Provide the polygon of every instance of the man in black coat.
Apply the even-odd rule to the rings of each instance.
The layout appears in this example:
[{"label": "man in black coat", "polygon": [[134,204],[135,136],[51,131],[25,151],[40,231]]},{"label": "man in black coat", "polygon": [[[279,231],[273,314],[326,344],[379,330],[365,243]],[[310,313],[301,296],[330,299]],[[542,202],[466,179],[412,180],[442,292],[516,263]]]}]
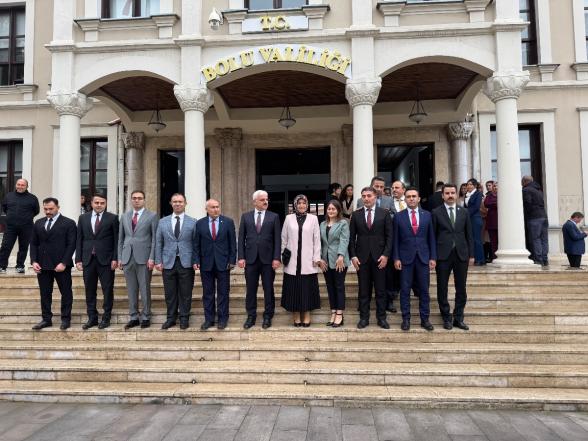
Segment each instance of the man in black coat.
[{"label": "man in black coat", "polygon": [[[450,330],[454,326],[464,330],[469,329],[464,320],[464,311],[467,299],[466,286],[468,266],[473,264],[474,245],[471,221],[467,209],[457,206],[457,188],[455,184],[444,184],[443,189],[443,196],[444,204],[438,207],[432,211],[433,226],[437,244],[437,262],[436,266],[437,288],[437,298],[445,329]],[[447,299],[449,278],[453,270],[454,280],[456,292],[453,316],[450,312],[450,306]]]},{"label": "man in black coat", "polygon": [[528,247],[531,253],[531,257],[535,263],[545,267],[548,266],[548,220],[545,208],[543,193],[539,184],[535,182],[532,176],[522,176],[522,188],[524,218]]},{"label": "man in black coat", "polygon": [[375,289],[376,305],[376,316],[378,325],[385,329],[389,329],[389,325],[386,319],[387,298],[386,293],[386,266],[392,250],[392,220],[388,211],[376,206],[377,193],[373,187],[364,187],[361,192],[363,207],[355,211],[351,217],[350,228],[349,254],[358,275],[359,290],[358,297],[360,317],[357,327],[361,329],[368,326],[369,322],[372,285]]},{"label": "man in black coat", "polygon": [[255,325],[257,309],[257,292],[260,275],[264,292],[264,302],[265,306],[262,326],[265,330],[270,327],[275,308],[274,282],[275,272],[280,267],[281,237],[281,230],[279,218],[277,214],[267,210],[269,201],[267,192],[258,189],[253,195],[254,210],[243,214],[240,221],[238,243],[238,266],[245,269],[246,289],[246,308],[248,316],[243,326],[246,330]]},{"label": "man in black coat", "polygon": [[76,245],[76,225],[74,221],[60,214],[58,200],[54,198],[46,198],[43,202],[44,218],[38,220],[33,227],[30,252],[32,266],[37,275],[40,290],[42,317],[42,321],[32,327],[35,331],[52,326],[52,313],[51,309],[54,281],[57,282],[61,295],[61,330],[65,330],[70,327],[72,303],[73,301],[71,271],[73,264],[73,255]]},{"label": "man in black coat", "polygon": [[19,243],[19,247],[17,255],[16,268],[17,273],[25,273],[24,265],[31,238],[33,227],[33,219],[39,212],[39,203],[37,197],[28,191],[28,181],[25,179],[17,179],[15,186],[15,191],[7,194],[2,203],[2,210],[6,215],[6,228],[0,248],[0,273],[5,273],[8,264],[8,260],[17,238]]},{"label": "man in black coat", "polygon": [[[118,237],[119,221],[117,216],[105,211],[107,202],[106,196],[101,195],[94,195],[91,202],[93,210],[80,216],[78,221],[76,255],[76,266],[78,270],[83,270],[83,276],[86,294],[88,320],[81,328],[88,329],[97,325],[101,329],[108,327],[110,323],[113,304],[114,271],[118,265],[117,257],[118,247]],[[103,305],[104,311],[100,324],[98,324],[98,312],[96,307],[97,289],[98,279],[102,288],[104,299]]]}]

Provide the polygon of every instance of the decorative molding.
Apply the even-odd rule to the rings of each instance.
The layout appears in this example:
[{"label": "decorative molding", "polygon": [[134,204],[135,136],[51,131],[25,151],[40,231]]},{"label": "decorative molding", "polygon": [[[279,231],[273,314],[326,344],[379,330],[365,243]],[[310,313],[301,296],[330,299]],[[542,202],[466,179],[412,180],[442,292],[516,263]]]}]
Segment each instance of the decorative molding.
[{"label": "decorative molding", "polygon": [[553,81],[553,74],[555,70],[559,67],[559,64],[538,64],[537,67],[539,71],[541,78],[541,82],[546,82]]},{"label": "decorative molding", "polygon": [[49,91],[47,94],[47,99],[55,109],[59,116],[68,115],[72,115],[81,118],[92,108],[93,104],[92,100],[85,95],[78,92],[56,91]]},{"label": "decorative molding", "polygon": [[318,4],[316,5],[308,5],[302,6],[302,10],[308,19],[309,21],[309,30],[319,30],[323,29],[324,25],[324,17],[329,10],[330,12],[330,6],[327,4]]},{"label": "decorative molding", "polygon": [[33,84],[15,84],[17,85],[4,86],[0,86],[0,95],[16,95],[20,94],[23,95],[23,100],[27,101],[31,101],[33,97],[33,94],[38,87],[37,85]]},{"label": "decorative molding", "polygon": [[145,136],[144,132],[127,132],[121,134],[121,140],[126,150],[127,149],[131,149],[144,150],[145,146]]},{"label": "decorative molding", "polygon": [[347,81],[345,95],[351,107],[354,107],[360,105],[367,105],[374,106],[377,101],[382,82],[380,77],[369,80],[365,79],[352,80],[352,79]]},{"label": "decorative molding", "polygon": [[377,8],[384,16],[384,27],[394,27],[399,26],[399,18],[403,9],[406,5],[406,0],[389,0],[387,1],[382,1],[377,3]]},{"label": "decorative molding", "polygon": [[238,148],[241,146],[243,138],[243,133],[241,128],[218,128],[214,130],[215,136],[220,147],[224,149],[229,148]]},{"label": "decorative molding", "polygon": [[578,62],[580,63],[576,63],[572,64],[572,68],[575,70],[576,74],[576,79],[580,81],[584,80],[588,80],[588,62]]},{"label": "decorative molding", "polygon": [[98,33],[103,31],[116,30],[149,29],[157,28],[159,31],[159,38],[172,38],[173,27],[180,18],[175,14],[158,14],[147,17],[137,17],[120,19],[100,18],[82,18],[74,19],[74,21],[83,32],[85,41],[98,41]]},{"label": "decorative molding", "polygon": [[450,140],[465,140],[469,139],[473,131],[474,127],[474,122],[463,121],[465,122],[454,122],[448,124],[448,133]]},{"label": "decorative molding", "polygon": [[195,110],[204,113],[213,105],[213,95],[205,85],[197,85],[183,84],[174,86],[174,93],[178,101],[183,112]]},{"label": "decorative molding", "polygon": [[470,22],[483,22],[485,19],[484,13],[491,0],[464,0],[465,8],[469,15]]},{"label": "decorative molding", "polygon": [[518,99],[524,87],[529,81],[529,72],[525,71],[520,72],[504,73],[496,73],[491,77],[487,79],[486,84],[484,88],[484,92],[491,101],[495,103],[501,99],[512,98]]}]

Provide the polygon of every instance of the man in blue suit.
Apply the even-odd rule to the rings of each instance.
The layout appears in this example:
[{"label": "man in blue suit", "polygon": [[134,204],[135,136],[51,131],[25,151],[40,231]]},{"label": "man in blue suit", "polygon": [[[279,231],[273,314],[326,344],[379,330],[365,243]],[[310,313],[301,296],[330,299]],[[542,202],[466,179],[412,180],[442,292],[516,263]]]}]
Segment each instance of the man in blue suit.
[{"label": "man in blue suit", "polygon": [[400,271],[400,300],[402,315],[402,322],[401,329],[405,331],[410,330],[410,291],[413,286],[417,288],[419,293],[419,309],[422,327],[430,332],[434,329],[429,320],[430,308],[429,286],[430,282],[430,270],[434,269],[436,264],[436,244],[431,216],[429,212],[419,208],[420,197],[417,189],[412,187],[405,190],[405,201],[407,205],[407,209],[400,212],[393,218],[393,246],[392,257],[394,261],[395,268]]},{"label": "man in blue suit", "polygon": [[159,222],[156,237],[155,260],[155,267],[158,271],[162,271],[165,299],[167,307],[167,321],[162,325],[162,329],[167,329],[176,325],[179,309],[180,329],[188,329],[189,321],[195,273],[194,269],[195,263],[193,254],[194,242],[196,231],[196,219],[185,214],[186,200],[184,195],[180,193],[172,194],[170,202],[173,210],[173,214],[162,218]]},{"label": "man in blue suit", "polygon": [[562,228],[564,243],[564,251],[568,258],[570,264],[570,268],[580,268],[582,256],[585,252],[585,239],[587,235],[579,226],[585,216],[580,212],[574,212],[569,220],[565,222]]},{"label": "man in blue suit", "polygon": [[[218,317],[217,328],[221,330],[226,328],[229,316],[230,271],[234,268],[236,261],[236,234],[233,220],[220,214],[220,204],[217,200],[211,199],[206,202],[206,209],[208,216],[199,220],[196,225],[196,237],[194,243],[194,252],[195,268],[200,270],[203,288],[203,303],[205,320],[201,327],[203,331],[214,325],[218,308]],[[215,306],[215,283],[217,293]]]}]

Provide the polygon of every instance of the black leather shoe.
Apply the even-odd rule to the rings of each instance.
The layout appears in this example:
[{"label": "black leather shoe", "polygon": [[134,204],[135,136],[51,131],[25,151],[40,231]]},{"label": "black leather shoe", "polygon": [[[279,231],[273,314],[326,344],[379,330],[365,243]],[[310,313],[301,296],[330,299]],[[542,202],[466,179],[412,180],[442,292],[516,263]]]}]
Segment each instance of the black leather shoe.
[{"label": "black leather shoe", "polygon": [[174,321],[167,321],[162,325],[161,329],[168,329],[176,325],[176,322]]},{"label": "black leather shoe", "polygon": [[360,329],[366,328],[369,324],[369,322],[368,320],[360,319],[360,320],[357,325],[357,328]]},{"label": "black leather shoe", "polygon": [[410,322],[407,320],[403,320],[401,324],[401,330],[406,331],[408,331],[410,328]]},{"label": "black leather shoe", "polygon": [[50,321],[42,320],[42,321],[38,323],[31,328],[34,330],[40,330],[44,328],[50,327],[52,326],[52,322]]},{"label": "black leather shoe", "polygon": [[188,329],[189,326],[189,322],[187,321],[181,321],[180,324],[180,329],[183,330]]},{"label": "black leather shoe", "polygon": [[256,322],[256,318],[253,316],[248,316],[243,326],[244,329],[249,329],[254,326]]},{"label": "black leather shoe", "polygon": [[451,330],[453,327],[452,322],[449,320],[445,320],[443,324],[443,328],[447,330]]},{"label": "black leather shoe", "polygon": [[217,327],[218,330],[224,330],[227,326],[227,322],[218,322]]},{"label": "black leather shoe", "polygon": [[110,325],[110,321],[108,320],[103,320],[99,323],[98,328],[100,329],[104,329],[109,327]]},{"label": "black leather shoe", "polygon": [[149,328],[151,324],[150,320],[145,320],[141,321],[140,327],[144,329],[145,328]]},{"label": "black leather shoe", "polygon": [[124,329],[130,329],[135,327],[140,326],[140,321],[138,320],[131,320],[125,325]]},{"label": "black leather shoe", "polygon": [[396,313],[397,311],[396,306],[395,308],[393,304],[391,301],[388,305],[387,309],[386,309],[387,311],[392,313]]},{"label": "black leather shoe", "polygon": [[426,321],[422,321],[420,326],[426,330],[429,331],[433,331],[434,329],[433,325],[428,320]]},{"label": "black leather shoe", "polygon": [[98,321],[96,320],[89,320],[84,324],[82,325],[82,329],[86,330],[96,326],[98,325]]},{"label": "black leather shoe", "polygon": [[60,326],[60,330],[66,330],[66,329],[70,328],[70,322],[68,321],[62,321]]},{"label": "black leather shoe", "polygon": [[267,318],[264,318],[263,320],[262,327],[263,329],[267,329],[271,327],[272,325],[272,323],[271,319]]},{"label": "black leather shoe", "polygon": [[462,321],[454,320],[453,322],[453,326],[460,329],[465,330],[469,330],[469,327]]},{"label": "black leather shoe", "polygon": [[378,320],[377,325],[378,323],[378,326],[384,329],[390,329],[389,323],[385,319],[383,320]]},{"label": "black leather shoe", "polygon": [[214,322],[206,321],[201,325],[200,329],[202,330],[206,330],[213,326],[214,324]]}]

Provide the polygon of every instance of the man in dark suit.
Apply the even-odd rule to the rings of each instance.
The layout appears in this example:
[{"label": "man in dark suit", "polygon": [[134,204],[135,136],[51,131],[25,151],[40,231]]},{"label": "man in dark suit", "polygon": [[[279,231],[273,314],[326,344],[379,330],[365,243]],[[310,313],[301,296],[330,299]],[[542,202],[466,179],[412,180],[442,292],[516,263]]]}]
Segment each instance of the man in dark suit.
[{"label": "man in dark suit", "polygon": [[33,331],[52,326],[52,313],[51,309],[54,281],[57,282],[61,295],[61,331],[70,328],[72,305],[73,301],[71,271],[73,264],[73,256],[76,245],[76,225],[74,221],[60,214],[58,200],[54,198],[47,198],[42,201],[45,217],[36,221],[33,228],[30,249],[32,266],[37,275],[40,290],[42,317],[42,321],[32,327]]},{"label": "man in dark suit", "polygon": [[357,327],[361,329],[369,325],[370,308],[372,285],[375,289],[376,305],[376,316],[378,325],[385,329],[389,329],[389,325],[386,319],[386,308],[387,304],[386,289],[386,266],[391,252],[392,242],[392,220],[388,211],[376,206],[377,193],[373,187],[364,187],[361,192],[362,203],[363,207],[355,211],[351,217],[350,228],[349,254],[358,275],[359,289],[358,299],[360,312],[360,318]]},{"label": "man in dark suit", "polygon": [[[437,298],[445,329],[450,330],[454,326],[464,330],[469,329],[464,320],[464,311],[467,299],[466,285],[468,266],[474,263],[474,244],[471,221],[467,209],[457,206],[457,188],[455,184],[445,184],[443,188],[443,196],[444,204],[432,211],[432,216],[437,245],[437,264],[436,268],[437,288]],[[454,282],[456,291],[454,311],[452,316],[447,298],[449,278],[453,270]]]},{"label": "man in dark suit", "polygon": [[[217,328],[221,330],[226,328],[229,316],[230,271],[234,268],[236,261],[236,234],[233,220],[220,214],[220,204],[216,199],[211,199],[206,202],[206,209],[208,216],[199,220],[196,225],[196,234],[194,244],[194,251],[195,269],[200,270],[203,288],[203,303],[205,320],[201,327],[203,331],[214,325],[218,309],[218,317]],[[215,284],[217,289],[215,302]]]},{"label": "man in dark suit", "polygon": [[[110,324],[113,302],[114,272],[118,265],[117,255],[118,249],[118,237],[119,221],[117,216],[106,211],[107,200],[105,196],[96,194],[91,200],[92,210],[80,216],[78,221],[76,255],[76,266],[78,270],[83,271],[83,277],[85,286],[88,321],[81,327],[85,330],[96,326],[100,329],[107,328]],[[100,323],[98,323],[98,313],[96,304],[98,279],[102,288],[104,300],[103,305],[104,312]]]},{"label": "man in dark suit", "polygon": [[258,189],[253,195],[254,210],[244,213],[241,217],[240,221],[238,247],[238,266],[245,269],[246,287],[246,308],[248,316],[243,326],[246,330],[255,325],[257,310],[257,292],[260,275],[264,292],[264,302],[265,306],[262,326],[265,330],[270,327],[275,307],[275,298],[273,285],[276,271],[280,265],[281,237],[281,229],[278,215],[267,210],[269,201],[267,192]]},{"label": "man in dark suit", "polygon": [[580,267],[582,256],[585,252],[585,239],[587,235],[586,232],[581,229],[580,224],[584,218],[584,215],[580,212],[574,212],[569,220],[565,222],[562,228],[562,232],[564,241],[564,249],[569,261],[571,269],[579,269]]},{"label": "man in dark suit", "polygon": [[430,308],[429,286],[430,282],[430,271],[434,269],[436,264],[436,245],[431,216],[429,212],[419,208],[420,197],[417,188],[409,187],[405,193],[406,209],[394,216],[393,223],[393,249],[392,256],[395,267],[400,273],[400,300],[402,315],[401,329],[405,331],[410,330],[410,291],[413,286],[417,288],[419,295],[419,310],[422,327],[430,332],[434,329],[429,320]]},{"label": "man in dark suit", "polygon": [[429,198],[427,205],[427,210],[430,212],[443,204],[442,191],[442,190],[444,183],[443,181],[438,181],[436,184],[436,190]]}]

